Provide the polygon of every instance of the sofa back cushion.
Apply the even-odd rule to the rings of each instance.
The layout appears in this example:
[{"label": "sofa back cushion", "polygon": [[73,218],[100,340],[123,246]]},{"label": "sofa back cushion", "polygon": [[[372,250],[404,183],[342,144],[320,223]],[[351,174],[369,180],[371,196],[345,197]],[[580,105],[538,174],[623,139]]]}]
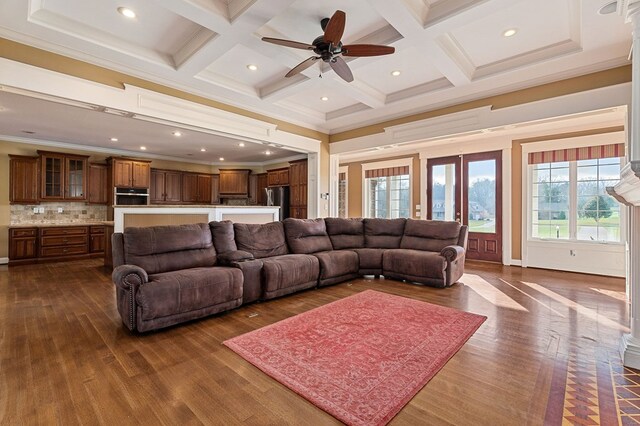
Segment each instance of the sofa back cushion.
[{"label": "sofa back cushion", "polygon": [[235,238],[237,249],[251,253],[256,259],[281,255],[285,255],[289,253],[285,239],[284,228],[282,222],[272,222],[264,224],[248,224],[234,223]]},{"label": "sofa back cushion", "polygon": [[208,223],[146,227],[140,228],[126,228],[123,233],[124,257],[125,263],[139,266],[149,274],[153,274],[191,268],[212,266],[216,265],[216,253]]},{"label": "sofa back cushion", "polygon": [[355,248],[364,248],[365,244],[364,231],[364,223],[362,218],[325,218],[326,229],[332,244],[333,249],[337,250]]},{"label": "sofa back cushion", "polygon": [[449,221],[418,220],[408,219],[405,228],[401,244],[401,248],[429,251],[436,251],[438,252],[448,245],[457,245],[460,235],[461,223]]},{"label": "sofa back cushion", "polygon": [[217,253],[225,253],[237,250],[234,233],[234,227],[232,221],[219,221],[221,222],[211,221],[209,225],[211,232],[214,246]]},{"label": "sofa back cushion", "polygon": [[320,218],[316,219],[302,219],[288,218],[284,220],[285,234],[289,247],[294,254],[309,254],[324,251],[332,250],[332,245],[326,230],[324,219]]},{"label": "sofa back cushion", "polygon": [[364,218],[364,226],[365,248],[399,248],[405,225],[406,219],[402,218],[394,219]]}]

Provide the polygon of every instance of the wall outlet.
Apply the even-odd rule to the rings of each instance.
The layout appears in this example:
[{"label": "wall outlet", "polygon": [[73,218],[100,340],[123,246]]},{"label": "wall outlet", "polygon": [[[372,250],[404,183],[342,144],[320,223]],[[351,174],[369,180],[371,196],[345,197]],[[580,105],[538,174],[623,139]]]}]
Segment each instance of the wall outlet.
[{"label": "wall outlet", "polygon": [[45,213],[45,208],[43,207],[38,207],[38,213],[42,214]]},{"label": "wall outlet", "polygon": [[64,211],[65,210],[61,207],[58,207],[57,212],[59,213],[63,213]]},{"label": "wall outlet", "polygon": [[38,214],[38,207],[33,207],[33,212],[34,214]]}]

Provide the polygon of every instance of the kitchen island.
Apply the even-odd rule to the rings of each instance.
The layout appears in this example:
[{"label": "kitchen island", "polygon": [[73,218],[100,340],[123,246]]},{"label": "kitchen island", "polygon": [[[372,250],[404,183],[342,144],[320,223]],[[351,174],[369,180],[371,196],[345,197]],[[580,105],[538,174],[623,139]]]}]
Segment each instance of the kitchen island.
[{"label": "kitchen island", "polygon": [[169,225],[199,223],[206,223],[213,221],[229,220],[239,223],[265,223],[279,220],[279,206],[242,206],[220,205],[158,205],[146,206],[114,206],[114,232],[122,232],[127,227],[141,227],[161,225]]}]

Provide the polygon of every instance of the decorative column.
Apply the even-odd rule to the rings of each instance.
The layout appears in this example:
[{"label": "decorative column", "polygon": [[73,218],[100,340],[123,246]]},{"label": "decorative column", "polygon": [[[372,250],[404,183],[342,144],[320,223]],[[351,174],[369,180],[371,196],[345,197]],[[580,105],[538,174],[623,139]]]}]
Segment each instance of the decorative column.
[{"label": "decorative column", "polygon": [[614,197],[630,207],[629,234],[629,248],[627,261],[629,265],[628,288],[631,308],[630,317],[631,333],[623,336],[620,346],[620,350],[624,366],[640,369],[640,2],[630,2],[626,12],[627,18],[633,25],[632,95],[632,99],[630,115],[630,141],[628,145],[628,154],[629,162],[622,171],[620,183],[608,190]]}]

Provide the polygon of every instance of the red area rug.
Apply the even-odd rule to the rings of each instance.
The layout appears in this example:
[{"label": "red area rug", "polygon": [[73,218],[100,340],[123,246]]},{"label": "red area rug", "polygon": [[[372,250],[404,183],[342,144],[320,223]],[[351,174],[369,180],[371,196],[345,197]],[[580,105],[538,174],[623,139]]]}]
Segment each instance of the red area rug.
[{"label": "red area rug", "polygon": [[224,344],[264,372],[338,419],[349,425],[383,425],[389,422],[416,393],[429,381],[464,344],[484,321],[486,317],[372,290],[368,290],[228,340]]}]

